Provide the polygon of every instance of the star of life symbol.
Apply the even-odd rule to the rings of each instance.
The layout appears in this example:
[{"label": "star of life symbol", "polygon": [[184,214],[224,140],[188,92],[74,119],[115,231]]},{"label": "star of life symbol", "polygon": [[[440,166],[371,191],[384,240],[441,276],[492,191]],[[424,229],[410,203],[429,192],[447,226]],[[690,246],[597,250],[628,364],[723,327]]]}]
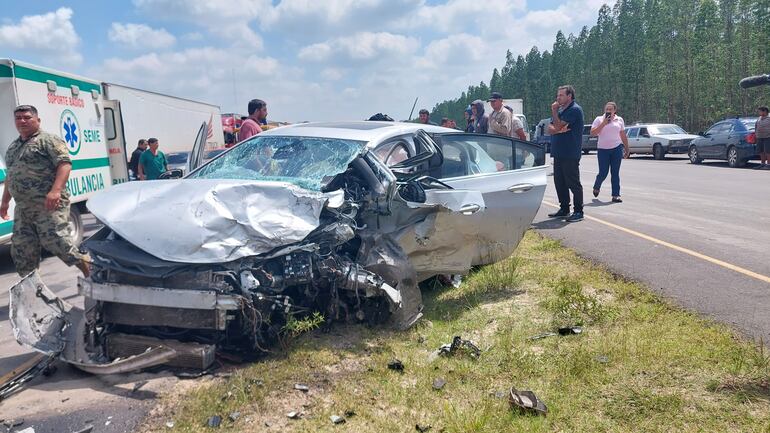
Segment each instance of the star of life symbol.
[{"label": "star of life symbol", "polygon": [[75,155],[80,151],[81,137],[81,132],[78,121],[75,115],[71,110],[65,109],[62,113],[60,119],[60,133],[67,145],[70,155]]}]

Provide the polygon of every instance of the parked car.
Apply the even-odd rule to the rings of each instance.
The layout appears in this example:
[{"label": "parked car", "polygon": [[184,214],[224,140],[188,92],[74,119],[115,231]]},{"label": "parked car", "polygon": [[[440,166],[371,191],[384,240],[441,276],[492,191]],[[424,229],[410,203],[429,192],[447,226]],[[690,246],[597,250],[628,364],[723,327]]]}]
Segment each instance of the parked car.
[{"label": "parked car", "polygon": [[587,123],[584,127],[582,138],[582,152],[585,154],[589,154],[591,150],[597,150],[598,140],[598,136],[591,136],[590,133],[592,125]]},{"label": "parked car", "polygon": [[166,154],[167,167],[169,171],[170,170],[179,169],[184,170],[188,160],[190,152],[176,152],[172,153]]},{"label": "parked car", "polygon": [[716,123],[703,133],[690,144],[688,151],[690,162],[694,164],[699,164],[706,159],[713,159],[726,160],[730,167],[743,167],[748,160],[757,158],[755,127],[758,117],[744,117],[723,120]]},{"label": "parked car", "polygon": [[551,118],[546,118],[540,120],[535,128],[534,135],[534,142],[543,146],[544,146],[546,152],[550,153],[551,136],[548,132],[548,126],[551,122]]},{"label": "parked car", "polygon": [[664,159],[666,154],[680,154],[687,153],[690,143],[699,136],[690,134],[676,124],[668,124],[652,123],[650,124],[636,124],[631,126],[627,126],[625,130],[628,138],[630,154],[652,154],[656,160],[660,160]]},{"label": "parked car", "polygon": [[[89,210],[106,225],[83,244],[94,260],[91,277],[78,279],[78,292],[85,297],[86,311],[75,309],[46,288],[38,274],[32,273],[11,289],[10,316],[17,341],[94,373],[120,373],[159,364],[206,368],[220,350],[256,355],[275,343],[289,322],[321,313],[325,321],[348,321],[409,327],[421,317],[422,305],[418,282],[439,274],[466,274],[472,267],[506,259],[519,243],[539,209],[546,185],[545,150],[534,143],[489,134],[468,134],[436,126],[409,123],[365,122],[296,124],[257,134],[177,180],[120,184],[108,194],[97,195],[88,201]],[[189,160],[200,161],[206,133],[201,133]]]}]

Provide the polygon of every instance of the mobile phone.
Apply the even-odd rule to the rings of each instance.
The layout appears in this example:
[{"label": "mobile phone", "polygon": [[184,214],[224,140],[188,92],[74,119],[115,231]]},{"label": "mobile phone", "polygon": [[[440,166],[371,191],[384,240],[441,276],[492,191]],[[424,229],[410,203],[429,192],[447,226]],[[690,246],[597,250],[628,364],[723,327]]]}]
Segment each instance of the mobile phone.
[{"label": "mobile phone", "polygon": [[611,113],[609,112],[605,112],[605,116],[606,118],[610,118],[611,117]]}]

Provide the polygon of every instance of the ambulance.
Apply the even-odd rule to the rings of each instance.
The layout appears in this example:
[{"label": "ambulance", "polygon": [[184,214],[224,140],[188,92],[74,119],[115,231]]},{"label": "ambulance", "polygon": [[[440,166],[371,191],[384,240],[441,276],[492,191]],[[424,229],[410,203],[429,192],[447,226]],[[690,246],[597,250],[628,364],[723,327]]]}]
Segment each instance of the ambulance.
[{"label": "ambulance", "polygon": [[[19,136],[14,123],[13,109],[22,103],[37,107],[43,131],[58,135],[65,141],[72,161],[72,170],[67,185],[71,198],[71,229],[78,244],[83,236],[82,212],[86,212],[85,202],[93,195],[129,179],[127,162],[139,139],[153,137],[158,138],[161,150],[165,153],[192,150],[195,143],[200,141],[206,149],[224,147],[220,110],[218,106],[82,77],[9,59],[0,59],[0,183],[4,182],[6,175],[5,155],[10,143]],[[9,243],[12,232],[13,221],[0,221],[0,244]],[[12,200],[9,215],[13,215],[14,204]]]}]

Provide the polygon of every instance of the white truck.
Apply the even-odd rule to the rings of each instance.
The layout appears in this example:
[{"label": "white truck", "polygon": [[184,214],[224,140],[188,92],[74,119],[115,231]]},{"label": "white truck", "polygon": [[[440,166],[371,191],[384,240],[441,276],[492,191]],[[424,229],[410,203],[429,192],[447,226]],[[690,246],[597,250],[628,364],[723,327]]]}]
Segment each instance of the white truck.
[{"label": "white truck", "polygon": [[[66,143],[72,160],[72,171],[67,186],[71,196],[71,222],[73,234],[78,242],[82,239],[83,229],[81,213],[85,211],[85,201],[95,193],[108,189],[115,184],[128,181],[127,161],[139,138],[157,137],[164,152],[179,150],[191,151],[196,140],[206,141],[205,148],[223,147],[224,143],[219,106],[169,96],[90,79],[9,59],[0,59],[0,184],[4,181],[6,172],[5,155],[10,143],[18,137],[14,122],[13,110],[17,105],[26,104],[36,106],[41,120],[41,130],[61,136]],[[0,221],[0,244],[9,242],[12,233],[13,221]],[[12,200],[10,212],[12,216],[14,204]]]},{"label": "white truck", "polygon": [[[504,106],[511,107],[514,117],[518,118],[521,121],[524,128],[527,140],[530,140],[530,135],[529,128],[526,117],[524,114],[523,105],[523,99],[503,99]],[[489,102],[484,102],[484,109],[486,114],[492,113],[492,108]]]}]

